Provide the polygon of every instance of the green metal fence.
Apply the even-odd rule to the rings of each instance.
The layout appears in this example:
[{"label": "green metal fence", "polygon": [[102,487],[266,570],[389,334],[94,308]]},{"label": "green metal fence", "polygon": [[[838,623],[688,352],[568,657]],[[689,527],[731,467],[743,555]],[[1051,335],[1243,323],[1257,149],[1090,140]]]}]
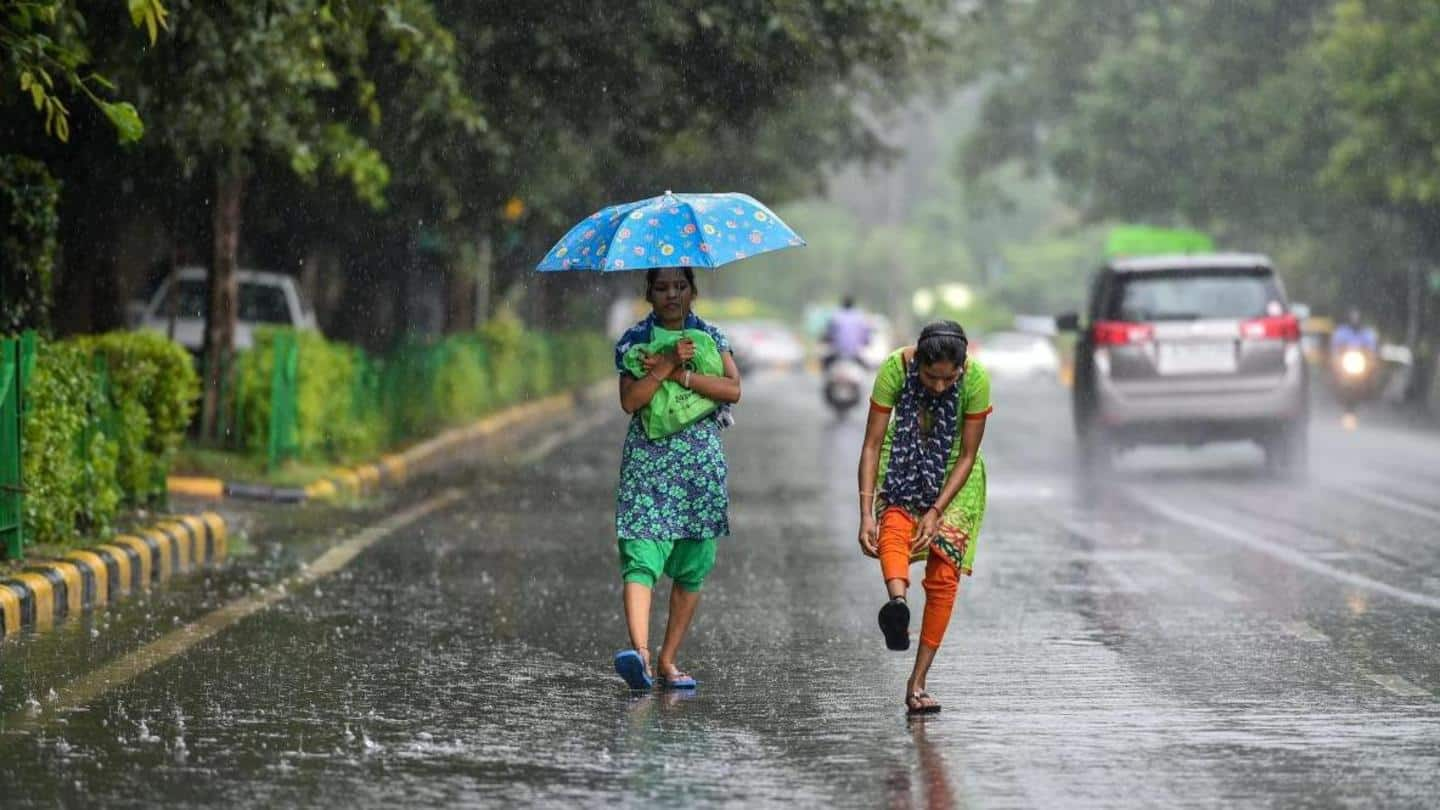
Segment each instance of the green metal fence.
[{"label": "green metal fence", "polygon": [[274,356],[271,383],[270,415],[267,442],[267,468],[273,471],[285,460],[294,456],[298,449],[298,380],[299,358],[298,345],[294,335],[290,333],[281,333],[276,336],[273,348]]},{"label": "green metal fence", "polygon": [[[24,355],[25,343],[22,339],[0,339],[0,543],[7,558],[17,558],[22,554],[24,543],[23,477],[21,460],[23,393],[27,363]],[[30,345],[33,353],[33,340]]]}]

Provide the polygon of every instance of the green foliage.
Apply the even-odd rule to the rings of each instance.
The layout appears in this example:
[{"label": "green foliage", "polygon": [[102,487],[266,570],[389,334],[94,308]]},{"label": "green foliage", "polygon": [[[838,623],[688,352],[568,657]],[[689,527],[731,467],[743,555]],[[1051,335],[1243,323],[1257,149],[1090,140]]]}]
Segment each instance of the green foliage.
[{"label": "green foliage", "polygon": [[239,428],[245,447],[263,453],[269,427],[276,335],[283,331],[293,333],[298,344],[297,405],[297,453],[300,458],[348,459],[373,452],[382,445],[382,430],[376,412],[356,408],[357,377],[363,374],[364,364],[359,350],[344,344],[330,342],[314,331],[269,328],[256,331],[253,348],[238,355],[234,379],[236,408],[244,420]]},{"label": "green foliage", "polygon": [[1324,314],[1357,305],[1391,336],[1404,333],[1407,272],[1415,261],[1432,264],[1440,253],[1440,232],[1432,226],[1440,209],[1440,139],[1434,127],[1440,104],[1435,76],[1440,64],[1434,44],[1440,36],[1440,6],[1399,0],[1262,0],[1242,5],[1189,0],[1161,4],[1129,0],[1104,5],[1069,0],[1052,3],[997,3],[987,8],[985,57],[994,66],[980,126],[963,151],[963,175],[975,185],[1008,172],[1017,161],[1060,178],[1064,193],[1088,223],[1122,220],[1205,229],[1222,247],[1271,253],[1294,296]]},{"label": "green foliage", "polygon": [[87,534],[102,534],[110,528],[123,493],[117,479],[118,441],[93,428],[98,414],[107,406],[88,351],[73,343],[42,342],[38,350],[34,373],[27,385],[27,411],[24,421],[23,464],[26,492],[24,501],[27,538],[33,543],[68,544]]},{"label": "green foliage", "polygon": [[[327,341],[315,332],[295,332],[299,343],[299,461],[347,462],[370,456],[396,443],[429,436],[442,429],[464,424],[504,406],[581,387],[610,374],[610,344],[603,336],[586,332],[552,333],[526,331],[514,317],[503,317],[474,334],[457,334],[433,343],[409,342],[374,364],[358,349]],[[243,414],[242,443],[250,452],[263,452],[268,428],[274,336],[281,330],[267,329],[258,332],[253,349],[239,355],[235,380],[236,409]]]},{"label": "green foliage", "polygon": [[[89,69],[94,43],[88,39],[90,22],[76,4],[59,0],[0,0],[0,88],[18,87],[20,94],[44,120],[45,132],[63,142],[69,142],[71,112],[61,95],[66,91],[86,97],[112,123],[122,144],[139,141],[145,129],[134,107],[127,102],[109,101],[101,95],[114,89],[108,78]],[[168,28],[168,11],[160,0],[126,0],[132,25],[146,30],[150,45],[155,46],[160,29]],[[0,89],[0,104],[7,95]]]},{"label": "green foliage", "polygon": [[48,325],[52,279],[58,244],[60,186],[40,162],[14,155],[0,155],[0,333],[12,333],[31,328],[42,329]]},{"label": "green foliage", "polygon": [[1326,179],[1338,188],[1372,200],[1391,203],[1440,207],[1440,133],[1434,124],[1440,115],[1440,50],[1440,4],[1400,0],[1345,0],[1337,4],[1332,22],[1318,50],[1341,115],[1342,129],[1326,171]]},{"label": "green foliage", "polygon": [[113,332],[76,341],[85,351],[104,357],[108,369],[112,400],[118,405],[119,479],[128,501],[141,504],[164,498],[165,476],[190,424],[199,390],[199,380],[188,353],[178,344],[157,333],[142,332]]}]

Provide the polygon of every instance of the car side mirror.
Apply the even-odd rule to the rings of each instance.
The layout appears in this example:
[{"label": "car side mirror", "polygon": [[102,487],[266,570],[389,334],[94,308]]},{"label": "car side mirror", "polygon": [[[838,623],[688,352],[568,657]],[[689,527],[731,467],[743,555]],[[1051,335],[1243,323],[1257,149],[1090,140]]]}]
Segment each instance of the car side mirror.
[{"label": "car side mirror", "polygon": [[1055,323],[1057,331],[1068,332],[1078,332],[1080,329],[1079,313],[1075,312],[1066,312],[1055,317]]}]

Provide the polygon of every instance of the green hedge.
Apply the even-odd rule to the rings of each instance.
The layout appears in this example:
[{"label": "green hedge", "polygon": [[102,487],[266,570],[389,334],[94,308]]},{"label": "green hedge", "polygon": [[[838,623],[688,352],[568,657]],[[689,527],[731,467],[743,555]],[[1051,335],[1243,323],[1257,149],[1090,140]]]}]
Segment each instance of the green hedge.
[{"label": "green hedge", "polygon": [[[357,349],[329,342],[315,332],[295,332],[299,341],[298,384],[298,457],[305,461],[350,462],[406,441],[422,438],[525,400],[571,390],[602,378],[610,372],[611,344],[595,333],[549,333],[526,330],[517,319],[501,317],[479,330],[429,342],[409,340],[382,359],[370,359]],[[269,426],[275,330],[261,330],[252,349],[242,354],[236,366],[233,409],[240,416],[241,446],[250,453],[265,453]]]},{"label": "green hedge", "polygon": [[[357,409],[357,386],[362,386],[366,361],[361,350],[325,340],[318,332],[304,330],[286,330],[297,339],[300,360],[297,384],[297,453],[302,458],[347,458],[376,451],[382,444],[382,429],[378,413],[370,409]],[[240,354],[236,364],[234,403],[242,447],[264,452],[268,434],[274,366],[274,342],[281,328],[257,329],[253,348]]]},{"label": "green hedge", "polygon": [[38,347],[34,373],[27,383],[22,456],[25,489],[26,537],[32,543],[65,544],[107,533],[122,503],[145,504],[164,497],[164,480],[171,459],[182,441],[198,391],[198,380],[185,349],[158,335],[136,332],[119,332],[58,342],[42,341]]}]

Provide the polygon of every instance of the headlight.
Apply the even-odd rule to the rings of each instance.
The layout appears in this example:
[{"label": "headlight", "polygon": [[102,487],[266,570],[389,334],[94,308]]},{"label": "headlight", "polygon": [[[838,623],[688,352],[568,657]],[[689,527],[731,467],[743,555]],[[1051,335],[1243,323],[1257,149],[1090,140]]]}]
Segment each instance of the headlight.
[{"label": "headlight", "polygon": [[1359,376],[1366,373],[1368,366],[1368,359],[1364,353],[1352,350],[1344,352],[1341,356],[1341,369],[1346,375],[1353,376]]}]

